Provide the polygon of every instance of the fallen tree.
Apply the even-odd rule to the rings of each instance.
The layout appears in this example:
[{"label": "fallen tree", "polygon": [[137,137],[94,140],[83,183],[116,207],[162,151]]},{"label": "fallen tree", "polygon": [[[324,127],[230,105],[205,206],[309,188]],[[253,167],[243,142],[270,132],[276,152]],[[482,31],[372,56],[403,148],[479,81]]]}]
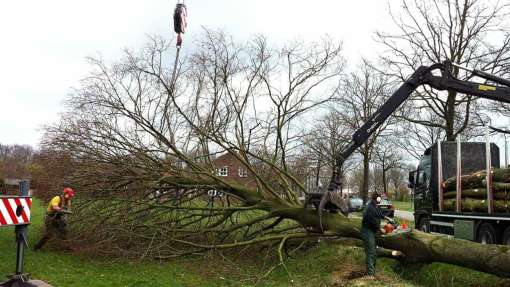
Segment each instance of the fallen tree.
[{"label": "fallen tree", "polygon": [[[154,206],[142,200],[132,201],[131,212],[119,212],[125,220],[117,223],[103,221],[107,226],[96,226],[97,244],[104,250],[105,242],[115,245],[123,254],[129,256],[128,250],[157,258],[168,258],[190,254],[198,254],[213,249],[236,248],[269,241],[279,242],[283,246],[289,239],[303,239],[317,237],[347,237],[361,239],[360,227],[361,223],[360,219],[346,217],[341,214],[324,213],[322,220],[323,233],[321,229],[321,223],[317,211],[313,209],[304,209],[301,205],[291,204],[281,199],[263,196],[258,192],[236,184],[222,182],[216,179],[179,176],[166,176],[158,180],[158,187],[174,191],[187,189],[215,188],[233,197],[234,204],[230,206],[191,207],[185,203],[187,199],[177,202],[174,197]],[[378,246],[388,249],[380,252],[385,256],[411,263],[419,263],[442,262],[465,267],[505,277],[510,277],[510,248],[506,246],[484,245],[470,241],[429,234],[414,229],[411,231],[377,236]],[[151,214],[144,214],[132,209],[141,206],[150,207]],[[243,220],[238,217],[252,211],[257,215]],[[112,236],[112,232],[119,238],[110,238],[101,235],[102,231]],[[131,232],[127,235],[120,232],[128,226]],[[113,214],[102,214],[100,218],[112,218]],[[149,228],[152,224],[161,224],[158,228]],[[182,221],[185,217],[196,219],[192,221]],[[169,212],[174,212],[172,217],[163,216]],[[143,223],[136,225],[136,221],[141,219]],[[400,251],[392,255],[392,251]],[[280,223],[282,228],[276,228]]]},{"label": "fallen tree", "polygon": [[[75,170],[67,179],[78,192],[70,226],[73,230],[72,246],[98,253],[143,258],[168,258],[192,254],[201,254],[213,249],[238,248],[264,242],[274,242],[283,265],[282,249],[289,240],[326,236],[360,238],[360,220],[333,213],[322,213],[322,224],[317,210],[304,208],[298,196],[305,190],[303,181],[306,162],[305,151],[300,148],[299,140],[306,133],[307,113],[327,102],[337,93],[343,60],[340,54],[341,46],[328,40],[308,46],[302,43],[292,43],[282,48],[270,48],[264,38],[259,37],[244,45],[235,43],[222,33],[205,31],[196,51],[183,60],[174,79],[166,61],[170,45],[158,38],[139,54],[127,53],[124,60],[111,66],[92,58],[94,71],[69,98],[70,113],[64,115],[60,123],[47,127],[43,144],[46,149],[72,154]],[[378,237],[378,244],[391,252],[398,249],[398,258],[410,262],[445,262],[510,278],[510,254],[506,246],[486,246],[462,240],[439,237],[413,230],[412,232]],[[232,181],[220,170],[225,167],[215,162],[219,153],[231,155],[239,169],[230,171],[251,178],[243,185]]]},{"label": "fallen tree", "polygon": [[[384,248],[404,253],[394,255],[408,262],[444,262],[506,277],[510,277],[510,246],[484,245],[469,241],[428,234],[414,229],[410,232],[397,233],[390,235],[377,237],[378,244]],[[250,206],[264,210],[277,217],[292,219],[315,230],[320,230],[319,218],[316,210],[304,209],[300,207],[278,202],[278,200],[270,200],[257,196],[257,193],[235,185],[224,186],[220,184],[203,180],[209,185],[213,185],[241,198]],[[351,237],[361,239],[360,226],[361,228],[361,220],[353,218],[348,218],[340,214],[333,214],[325,213],[321,223],[326,235],[333,236]],[[162,178],[161,181],[173,185],[187,185],[191,182],[196,183],[201,180],[170,177],[172,178]]]}]

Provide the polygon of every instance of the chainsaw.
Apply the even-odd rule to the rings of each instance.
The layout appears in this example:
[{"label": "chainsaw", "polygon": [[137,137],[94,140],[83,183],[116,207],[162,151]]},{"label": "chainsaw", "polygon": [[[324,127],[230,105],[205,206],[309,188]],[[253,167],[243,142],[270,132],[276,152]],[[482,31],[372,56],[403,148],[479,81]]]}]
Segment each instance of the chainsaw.
[{"label": "chainsaw", "polygon": [[387,223],[383,226],[384,234],[389,234],[399,232],[405,232],[410,231],[410,228],[408,228],[406,222],[405,224],[405,220],[402,224],[398,224],[400,223],[394,219],[387,217],[384,218],[387,220]]}]

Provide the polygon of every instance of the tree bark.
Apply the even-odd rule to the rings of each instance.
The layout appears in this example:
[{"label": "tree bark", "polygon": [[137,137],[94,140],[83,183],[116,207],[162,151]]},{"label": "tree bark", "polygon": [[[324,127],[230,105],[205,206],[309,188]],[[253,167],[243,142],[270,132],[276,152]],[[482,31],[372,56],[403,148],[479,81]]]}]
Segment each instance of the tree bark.
[{"label": "tree bark", "polygon": [[368,190],[370,174],[369,165],[369,161],[370,159],[368,155],[368,152],[365,152],[361,155],[363,155],[363,182],[361,195],[362,195],[363,202],[364,204],[367,202],[368,198]]},{"label": "tree bark", "polygon": [[448,95],[446,104],[445,125],[445,129],[446,137],[447,141],[454,141],[455,139],[455,132],[454,128],[455,118],[455,100],[456,92],[448,91]]},{"label": "tree bark", "polygon": [[384,166],[383,167],[382,172],[383,188],[383,192],[386,196],[387,194],[387,185],[386,172],[387,172]]}]

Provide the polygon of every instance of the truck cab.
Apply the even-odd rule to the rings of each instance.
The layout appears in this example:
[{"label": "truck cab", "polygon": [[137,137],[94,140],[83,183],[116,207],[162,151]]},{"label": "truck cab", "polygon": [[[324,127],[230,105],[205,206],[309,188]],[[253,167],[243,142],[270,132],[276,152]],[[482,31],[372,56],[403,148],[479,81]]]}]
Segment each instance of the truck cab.
[{"label": "truck cab", "polygon": [[[427,149],[422,156],[416,170],[409,173],[409,186],[413,191],[415,225],[417,229],[428,232],[442,233],[469,240],[492,244],[510,244],[510,213],[468,212],[457,212],[453,210],[446,211],[439,208],[439,190],[445,179],[456,176],[457,170],[457,142],[441,142],[441,161],[439,166],[438,147],[437,143]],[[486,143],[480,142],[462,142],[460,150],[461,164],[461,174],[467,174],[486,169]],[[496,144],[490,143],[490,152],[491,166],[497,169],[500,165],[499,150]],[[442,169],[442,179],[438,179],[440,165]]]},{"label": "truck cab", "polygon": [[428,215],[432,213],[432,205],[433,207],[431,192],[431,176],[432,162],[430,148],[425,151],[425,152],[420,159],[417,170],[410,172],[409,178],[410,186],[413,191],[413,198],[415,210],[415,218],[416,228],[429,233],[430,229],[429,221],[427,219]]}]

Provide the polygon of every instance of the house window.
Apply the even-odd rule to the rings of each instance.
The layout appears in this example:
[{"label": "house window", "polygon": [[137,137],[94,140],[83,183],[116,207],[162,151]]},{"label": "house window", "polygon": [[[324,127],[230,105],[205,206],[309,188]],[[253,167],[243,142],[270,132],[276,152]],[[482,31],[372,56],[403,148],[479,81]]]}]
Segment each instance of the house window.
[{"label": "house window", "polygon": [[228,176],[228,167],[224,167],[217,169],[217,173],[219,177],[220,176],[224,177]]},{"label": "house window", "polygon": [[240,167],[238,173],[239,171],[238,175],[239,173],[239,177],[244,178],[248,177],[247,169],[245,168]]}]

